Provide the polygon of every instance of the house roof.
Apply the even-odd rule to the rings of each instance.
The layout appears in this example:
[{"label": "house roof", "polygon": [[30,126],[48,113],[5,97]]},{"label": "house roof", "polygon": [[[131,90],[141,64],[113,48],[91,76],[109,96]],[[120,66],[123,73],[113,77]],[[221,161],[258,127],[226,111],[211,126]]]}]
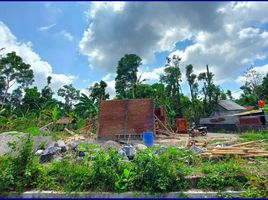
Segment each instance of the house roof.
[{"label": "house roof", "polygon": [[230,100],[220,100],[218,104],[224,108],[225,109],[229,111],[241,110],[245,110],[247,109]]},{"label": "house roof", "polygon": [[262,112],[262,110],[250,110],[252,111],[248,111],[234,114],[230,115],[224,115],[227,116],[241,116],[246,115],[257,114],[261,114]]}]

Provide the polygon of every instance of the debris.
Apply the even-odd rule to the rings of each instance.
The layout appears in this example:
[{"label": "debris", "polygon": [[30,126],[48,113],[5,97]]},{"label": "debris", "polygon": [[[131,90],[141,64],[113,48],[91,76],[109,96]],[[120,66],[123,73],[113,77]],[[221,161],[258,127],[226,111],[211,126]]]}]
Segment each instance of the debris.
[{"label": "debris", "polygon": [[221,157],[225,155],[234,155],[239,156],[244,158],[259,157],[268,157],[268,151],[266,151],[254,148],[244,147],[242,146],[251,145],[257,142],[255,141],[251,141],[253,142],[248,142],[234,145],[226,147],[211,147],[204,151],[205,152],[199,155],[202,157]]},{"label": "debris", "polygon": [[241,143],[233,145],[231,146],[234,147],[238,147],[250,145],[257,143],[259,143],[265,141],[266,139],[262,140],[252,141],[249,142]]},{"label": "debris", "polygon": [[65,127],[64,130],[65,131],[68,133],[72,135],[74,135],[76,134],[72,131],[71,131]]},{"label": "debris", "polygon": [[54,146],[57,147],[61,148],[61,152],[66,152],[67,151],[67,147],[64,141],[62,140],[58,140],[55,144]]},{"label": "debris", "polygon": [[198,153],[203,153],[204,151],[202,148],[198,147],[197,146],[193,144],[190,148],[190,150],[194,152],[200,154]]}]

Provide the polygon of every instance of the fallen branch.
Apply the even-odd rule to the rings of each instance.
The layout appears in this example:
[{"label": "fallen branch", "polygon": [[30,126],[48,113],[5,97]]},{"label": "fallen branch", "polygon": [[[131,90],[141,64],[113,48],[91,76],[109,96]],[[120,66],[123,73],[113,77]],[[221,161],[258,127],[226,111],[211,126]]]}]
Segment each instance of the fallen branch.
[{"label": "fallen branch", "polygon": [[72,135],[74,135],[76,134],[72,131],[71,131],[65,127],[64,130],[65,131],[68,133]]}]

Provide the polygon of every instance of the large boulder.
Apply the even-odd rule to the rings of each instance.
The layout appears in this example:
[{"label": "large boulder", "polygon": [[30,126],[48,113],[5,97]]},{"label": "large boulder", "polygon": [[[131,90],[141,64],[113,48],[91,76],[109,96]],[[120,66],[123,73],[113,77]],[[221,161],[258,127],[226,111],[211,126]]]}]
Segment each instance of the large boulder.
[{"label": "large boulder", "polygon": [[2,156],[8,153],[10,153],[12,152],[12,148],[8,145],[12,143],[17,143],[17,145],[20,145],[21,143],[21,139],[18,137],[22,137],[27,136],[23,133],[22,133],[15,131],[12,131],[8,132],[0,133],[0,156]]},{"label": "large boulder", "polygon": [[[13,153],[11,154],[17,155],[18,152],[13,152],[11,146],[10,148],[10,144],[14,143],[15,144],[16,142],[16,146],[22,144],[22,138],[25,138],[29,135],[24,133],[15,131],[12,131],[8,132],[0,133],[0,156],[4,155],[8,153]],[[34,136],[33,139],[34,144],[33,145],[35,151],[36,151],[42,146],[45,148],[53,144],[53,140],[51,136]]]},{"label": "large boulder", "polygon": [[114,141],[110,140],[106,142],[102,145],[101,149],[102,149],[106,150],[110,148],[119,150],[120,148],[120,144]]},{"label": "large boulder", "polygon": [[136,144],[135,146],[136,150],[141,151],[145,151],[143,150],[147,149],[147,146],[143,144]]}]

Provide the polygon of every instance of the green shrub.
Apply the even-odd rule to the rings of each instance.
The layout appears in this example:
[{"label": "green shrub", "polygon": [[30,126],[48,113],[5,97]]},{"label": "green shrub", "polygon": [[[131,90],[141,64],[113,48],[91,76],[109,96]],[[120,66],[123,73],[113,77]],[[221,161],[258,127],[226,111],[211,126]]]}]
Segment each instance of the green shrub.
[{"label": "green shrub", "polygon": [[5,157],[0,158],[3,159],[5,164],[0,164],[0,177],[3,177],[0,182],[0,191],[9,191],[13,190],[18,191],[23,191],[27,189],[35,188],[38,184],[38,179],[41,174],[41,169],[42,171],[43,166],[39,164],[37,159],[34,158],[33,149],[33,140],[30,134],[25,137],[21,137],[22,142],[22,146],[17,146],[15,149],[19,151],[19,155],[14,157],[9,155]]},{"label": "green shrub", "polygon": [[250,177],[248,183],[247,181],[246,190],[241,196],[243,197],[254,198],[268,198],[268,180],[267,176],[257,175],[258,176],[254,176]]}]

